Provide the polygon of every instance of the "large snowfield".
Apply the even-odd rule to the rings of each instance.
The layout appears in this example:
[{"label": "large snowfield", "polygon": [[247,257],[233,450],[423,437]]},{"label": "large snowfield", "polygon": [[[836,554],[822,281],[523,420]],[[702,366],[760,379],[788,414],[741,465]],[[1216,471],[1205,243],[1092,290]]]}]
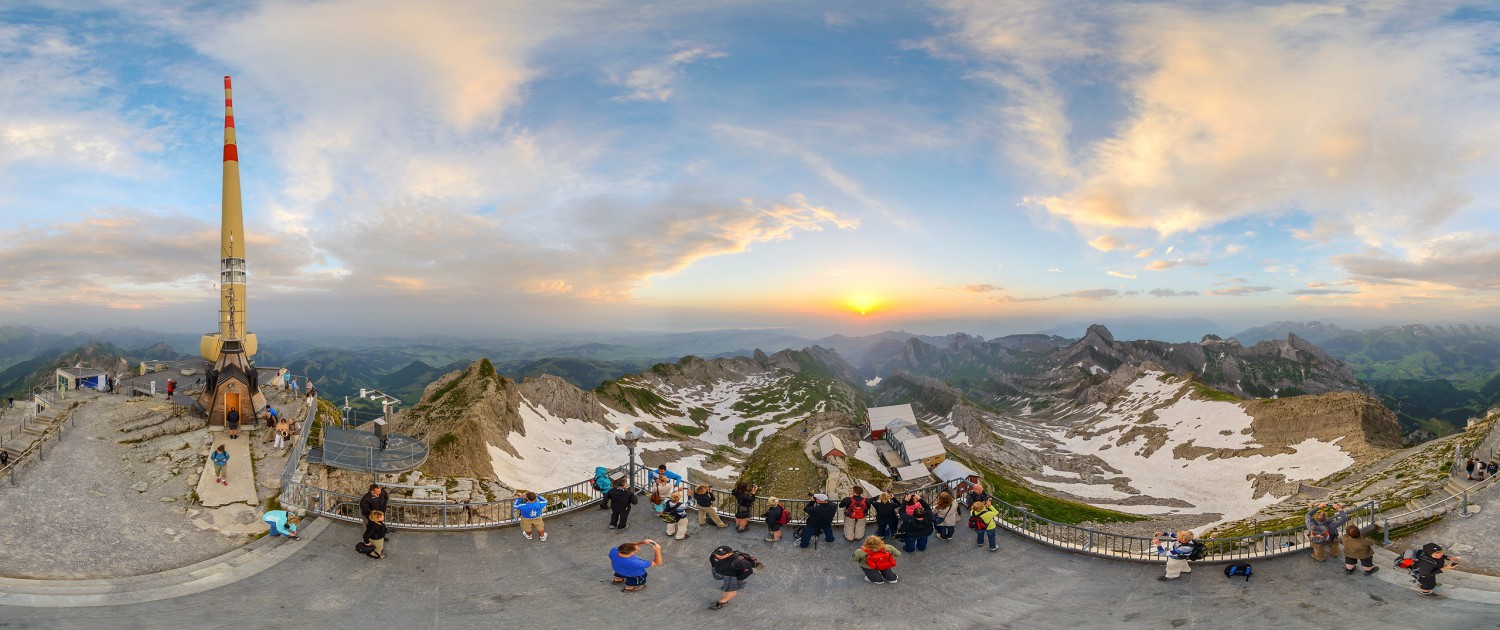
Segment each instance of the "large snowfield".
[{"label": "large snowfield", "polygon": [[591,478],[596,466],[614,467],[626,463],[627,448],[615,444],[612,431],[603,425],[578,419],[559,418],[541,407],[525,403],[520,410],[525,436],[518,432],[508,435],[508,441],[522,457],[514,457],[494,445],[487,445],[493,470],[502,482],[514,488],[538,491],[549,491]]},{"label": "large snowfield", "polygon": [[[1172,452],[1181,444],[1218,449],[1241,449],[1261,446],[1247,433],[1253,420],[1238,403],[1197,400],[1183,396],[1171,402],[1188,384],[1176,379],[1162,381],[1160,373],[1147,373],[1134,382],[1112,409],[1104,412],[1086,428],[1097,435],[1068,437],[1062,429],[1052,435],[1070,452],[1097,456],[1122,473],[1105,479],[1125,478],[1142,496],[1179,499],[1192,505],[1191,509],[1158,505],[1098,505],[1136,514],[1219,513],[1222,521],[1242,519],[1281,499],[1269,494],[1254,499],[1252,477],[1263,473],[1280,473],[1289,480],[1313,481],[1353,465],[1354,460],[1334,443],[1309,439],[1290,447],[1296,452],[1288,454],[1219,457],[1205,454],[1195,459],[1177,459]],[[1128,496],[1103,483],[1090,484],[1081,479],[1075,483],[1034,481],[1039,485],[1073,494],[1082,498],[1116,499]],[[1165,444],[1147,456],[1145,450],[1150,435],[1138,435],[1126,443],[1116,444],[1127,431],[1141,426],[1167,429]],[[1155,410],[1155,419],[1141,423],[1144,412]],[[1073,474],[1049,469],[1053,475]]]}]

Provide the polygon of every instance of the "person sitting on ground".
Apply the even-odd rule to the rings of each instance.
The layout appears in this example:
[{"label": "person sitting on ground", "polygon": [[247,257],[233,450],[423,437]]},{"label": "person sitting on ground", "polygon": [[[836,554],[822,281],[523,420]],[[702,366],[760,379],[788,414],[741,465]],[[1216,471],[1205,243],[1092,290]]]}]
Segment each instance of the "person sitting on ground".
[{"label": "person sitting on ground", "polygon": [[727,526],[722,520],[715,507],[715,497],[708,485],[698,485],[695,489],[692,497],[697,507],[698,516],[697,521],[700,526],[704,526],[710,520],[717,528],[722,529]]},{"label": "person sitting on ground", "polygon": [[764,541],[774,543],[780,540],[782,526],[789,521],[789,514],[777,497],[771,497],[767,499],[768,507],[764,517],[768,530],[768,536]]},{"label": "person sitting on ground", "polygon": [[[614,572],[613,584],[623,584],[622,592],[634,592],[646,587],[648,568],[663,565],[663,559],[660,545],[653,540],[647,539],[642,541],[625,543],[611,549],[608,555]],[[634,556],[641,545],[651,545],[654,549],[654,559],[650,560]]]},{"label": "person sitting on ground", "polygon": [[712,610],[722,609],[731,600],[737,596],[745,580],[754,573],[755,565],[748,555],[737,551],[726,545],[721,545],[711,552],[709,560],[712,574],[716,580],[721,580],[722,596],[708,607]]},{"label": "person sitting on ground", "polygon": [[1339,532],[1348,522],[1348,517],[1342,506],[1338,504],[1318,503],[1305,516],[1305,523],[1312,550],[1312,557],[1315,561],[1324,562],[1328,556],[1338,557],[1340,553]]},{"label": "person sitting on ground", "polygon": [[384,512],[380,510],[373,510],[367,517],[363,538],[364,543],[375,548],[368,554],[370,558],[378,559],[383,558],[383,551],[388,529],[384,523],[385,517]]},{"label": "person sitting on ground", "polygon": [[1165,532],[1159,532],[1153,538],[1153,542],[1159,554],[1167,555],[1166,568],[1166,574],[1156,579],[1163,581],[1177,579],[1183,573],[1191,573],[1191,567],[1189,562],[1195,549],[1193,542],[1194,534],[1186,529],[1176,533],[1175,538],[1171,539],[1171,547],[1163,547],[1162,537],[1170,535]]},{"label": "person sitting on ground", "polygon": [[1437,586],[1436,575],[1442,573],[1443,569],[1455,567],[1459,563],[1460,558],[1447,556],[1440,545],[1429,542],[1423,546],[1411,569],[1413,575],[1417,578],[1420,595],[1431,597],[1442,597],[1433,591]]},{"label": "person sitting on ground", "polygon": [[889,583],[897,583],[898,577],[893,570],[896,565],[896,558],[902,552],[893,546],[886,544],[881,537],[872,535],[866,538],[860,547],[855,550],[854,558],[864,574],[864,580],[878,584]]},{"label": "person sitting on ground", "polygon": [[884,492],[870,502],[876,517],[876,536],[885,537],[894,536],[899,520],[898,513],[901,503],[888,492]]},{"label": "person sitting on ground", "polygon": [[1375,542],[1371,539],[1363,537],[1359,526],[1351,523],[1346,527],[1346,535],[1343,542],[1345,569],[1346,575],[1354,573],[1357,562],[1363,565],[1363,571],[1366,576],[1375,573],[1379,568],[1373,565],[1373,549]]},{"label": "person sitting on ground", "polygon": [[359,506],[362,516],[368,521],[373,511],[385,511],[387,507],[389,496],[384,492],[383,487],[378,484],[371,484],[368,489],[367,493],[361,498]]},{"label": "person sitting on ground", "polygon": [[302,519],[295,515],[290,515],[284,510],[273,510],[265,513],[261,520],[269,526],[269,535],[273,537],[286,537],[292,540],[298,540],[297,526]]}]

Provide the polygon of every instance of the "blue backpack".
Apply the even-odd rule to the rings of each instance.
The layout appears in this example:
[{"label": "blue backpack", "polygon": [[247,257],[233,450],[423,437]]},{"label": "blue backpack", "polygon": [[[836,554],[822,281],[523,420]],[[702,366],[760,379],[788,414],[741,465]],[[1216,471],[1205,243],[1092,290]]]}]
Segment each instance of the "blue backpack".
[{"label": "blue backpack", "polygon": [[1243,575],[1247,583],[1252,575],[1252,566],[1247,563],[1241,563],[1239,564],[1232,564],[1225,567],[1224,574],[1228,577],[1233,577]]},{"label": "blue backpack", "polygon": [[612,484],[609,478],[607,469],[603,467],[597,467],[593,483],[594,487],[601,493],[607,492],[611,489]]}]

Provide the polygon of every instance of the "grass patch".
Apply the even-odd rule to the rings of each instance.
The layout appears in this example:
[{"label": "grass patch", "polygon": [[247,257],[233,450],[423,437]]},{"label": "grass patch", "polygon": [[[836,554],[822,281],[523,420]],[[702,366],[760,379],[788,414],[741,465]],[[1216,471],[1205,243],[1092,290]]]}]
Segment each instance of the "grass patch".
[{"label": "grass patch", "polygon": [[281,493],[278,489],[277,493],[268,498],[265,504],[267,511],[272,511],[284,509],[279,499]]},{"label": "grass patch", "polygon": [[760,494],[784,497],[801,498],[809,491],[821,491],[824,485],[822,470],[808,460],[803,450],[800,431],[794,429],[802,422],[797,422],[787,429],[770,436],[748,457],[744,465],[743,480],[761,486]]},{"label": "grass patch", "polygon": [[733,453],[733,448],[726,445],[717,445],[710,456],[705,459],[705,464],[723,465],[727,465],[731,463],[727,456]]},{"label": "grass patch", "polygon": [[707,409],[700,407],[693,407],[688,409],[689,418],[696,423],[704,423],[711,414]]},{"label": "grass patch", "polygon": [[702,427],[694,425],[689,425],[674,424],[669,425],[671,429],[687,436],[697,437],[706,431],[706,427]]},{"label": "grass patch", "polygon": [[458,436],[453,433],[445,433],[434,442],[431,447],[431,452],[435,454],[439,454],[451,448],[456,446],[459,440]]},{"label": "grass patch", "polygon": [[970,468],[980,472],[984,478],[986,489],[994,496],[1006,502],[1026,508],[1038,516],[1062,523],[1075,524],[1086,521],[1099,523],[1116,522],[1136,522],[1148,519],[1145,517],[1099,508],[1076,502],[1044,495],[972,461],[949,454]]},{"label": "grass patch", "polygon": [[888,475],[862,460],[857,459],[853,457],[848,457],[846,463],[850,475],[856,479],[866,481],[878,487],[882,487],[891,480]]},{"label": "grass patch", "polygon": [[1232,393],[1217,389],[1200,382],[1192,382],[1192,388],[1196,398],[1202,400],[1230,402],[1239,402],[1241,398]]}]

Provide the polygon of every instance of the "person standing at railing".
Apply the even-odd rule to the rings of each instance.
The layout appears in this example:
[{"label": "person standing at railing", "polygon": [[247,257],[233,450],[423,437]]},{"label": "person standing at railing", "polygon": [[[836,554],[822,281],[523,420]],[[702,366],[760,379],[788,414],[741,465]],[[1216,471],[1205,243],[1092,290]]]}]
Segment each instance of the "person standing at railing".
[{"label": "person standing at railing", "polygon": [[933,523],[936,529],[936,533],[940,540],[951,540],[955,533],[958,516],[958,508],[957,503],[949,492],[945,490],[938,495],[933,510]]},{"label": "person standing at railing", "polygon": [[1306,534],[1312,547],[1312,559],[1318,562],[1325,562],[1328,556],[1338,557],[1340,553],[1339,531],[1348,523],[1348,516],[1340,504],[1319,503],[1305,515]]},{"label": "person standing at railing", "polygon": [[666,524],[666,533],[668,537],[673,537],[677,540],[683,540],[690,537],[688,526],[687,504],[690,500],[690,496],[686,488],[681,488],[670,493],[658,507],[661,518]]},{"label": "person standing at railing", "polygon": [[522,534],[528,541],[533,538],[533,531],[538,535],[540,542],[546,542],[547,536],[544,529],[543,513],[549,501],[544,497],[539,497],[535,492],[527,491],[521,497],[517,497],[513,503],[513,509],[519,514]]},{"label": "person standing at railing", "polygon": [[781,505],[778,497],[771,497],[767,499],[768,507],[764,517],[768,530],[768,536],[764,541],[774,543],[780,541],[782,528],[789,520],[789,514],[785,507]]},{"label": "person standing at railing", "polygon": [[365,520],[369,520],[372,513],[376,511],[384,512],[387,508],[389,496],[379,484],[371,484],[367,492],[361,499],[359,504],[361,513]]},{"label": "person standing at railing", "polygon": [[870,511],[869,501],[864,495],[864,488],[856,484],[851,490],[851,496],[845,498],[838,504],[844,512],[843,534],[846,541],[851,542],[865,538],[866,520]]},{"label": "person standing at railing", "polygon": [[964,497],[962,504],[972,511],[974,505],[979,501],[988,502],[993,498],[990,494],[986,492],[984,485],[981,483],[974,483]]},{"label": "person standing at railing", "polygon": [[1346,536],[1343,543],[1345,568],[1346,575],[1355,572],[1356,562],[1363,565],[1363,572],[1366,576],[1374,573],[1380,569],[1373,565],[1373,548],[1375,543],[1372,539],[1364,538],[1358,525],[1349,524],[1346,529]]},{"label": "person standing at railing", "polygon": [[[625,543],[611,549],[609,555],[614,575],[613,584],[623,584],[622,592],[634,592],[645,588],[648,575],[646,569],[663,565],[663,558],[660,545],[653,540],[648,539],[638,542]],[[634,556],[641,545],[652,545],[655,559],[649,560]]]},{"label": "person standing at railing", "polygon": [[901,506],[901,502],[895,499],[891,493],[885,491],[870,503],[876,518],[876,535],[885,538],[894,536],[899,519],[899,510]]},{"label": "person standing at railing", "polygon": [[743,532],[747,529],[752,508],[756,498],[755,494],[758,490],[758,486],[741,480],[736,485],[732,493],[737,505],[735,515],[737,532]]},{"label": "person standing at railing", "polygon": [[991,552],[997,551],[998,547],[996,538],[999,525],[999,511],[992,501],[978,501],[971,505],[970,527],[977,531],[977,539],[976,546],[983,546],[988,538],[988,547]]},{"label": "person standing at railing", "polygon": [[820,532],[824,534],[826,542],[831,543],[835,541],[832,524],[837,512],[836,506],[828,502],[828,497],[824,494],[819,493],[812,495],[813,501],[805,507],[806,520],[799,543],[799,548],[807,548],[812,538],[817,536]]},{"label": "person standing at railing", "polygon": [[692,497],[697,506],[698,516],[697,521],[700,527],[705,525],[710,520],[717,528],[722,529],[726,527],[715,507],[715,497],[708,485],[700,485],[695,488]]},{"label": "person standing at railing", "polygon": [[614,485],[609,477],[607,468],[603,467],[596,467],[592,484],[595,490],[601,493],[600,510],[606,510],[610,509],[611,499],[610,491]]},{"label": "person standing at railing", "polygon": [[935,530],[929,517],[929,513],[923,509],[918,509],[912,513],[908,519],[903,523],[902,532],[905,539],[904,550],[908,553],[925,552],[928,540]]},{"label": "person standing at railing", "polygon": [[1165,532],[1158,532],[1152,541],[1155,546],[1158,554],[1163,554],[1167,556],[1165,575],[1156,578],[1162,582],[1179,578],[1184,573],[1190,573],[1192,569],[1189,563],[1201,543],[1196,543],[1192,532],[1187,529],[1177,532],[1169,547],[1163,546],[1162,537],[1170,535]]},{"label": "person standing at railing", "polygon": [[635,492],[629,489],[626,484],[616,484],[609,490],[607,497],[611,510],[609,529],[626,529],[628,518],[632,506],[638,502],[638,498]]},{"label": "person standing at railing", "polygon": [[[683,477],[679,474],[668,470],[667,465],[663,464],[658,466],[655,470],[648,472],[648,485],[655,484],[659,486],[664,483],[673,488],[683,483]],[[671,491],[661,493],[664,498]]]}]

